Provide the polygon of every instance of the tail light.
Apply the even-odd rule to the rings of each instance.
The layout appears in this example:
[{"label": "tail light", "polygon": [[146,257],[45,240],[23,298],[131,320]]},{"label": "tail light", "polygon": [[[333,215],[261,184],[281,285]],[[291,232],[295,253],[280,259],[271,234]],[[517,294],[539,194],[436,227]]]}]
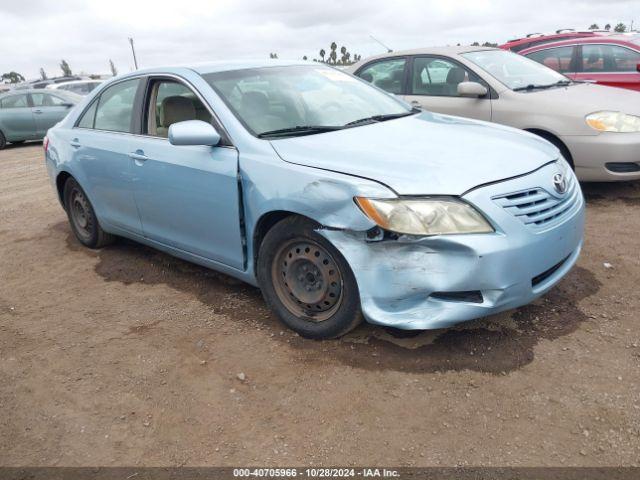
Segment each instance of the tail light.
[{"label": "tail light", "polygon": [[45,136],[43,140],[43,148],[46,155],[47,151],[48,153],[49,141],[48,137]]}]

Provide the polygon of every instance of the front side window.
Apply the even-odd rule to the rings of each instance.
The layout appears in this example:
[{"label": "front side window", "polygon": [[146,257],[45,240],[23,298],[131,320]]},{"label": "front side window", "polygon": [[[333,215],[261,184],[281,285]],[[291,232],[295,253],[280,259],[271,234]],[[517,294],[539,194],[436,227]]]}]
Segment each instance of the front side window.
[{"label": "front side window", "polygon": [[571,72],[572,70],[571,64],[574,51],[574,47],[569,46],[567,47],[563,47],[555,48],[533,52],[525,56],[541,64],[558,72]]},{"label": "front side window", "polygon": [[398,58],[375,62],[358,72],[359,77],[390,93],[399,94],[403,92],[404,73],[405,69],[406,59],[402,58]]},{"label": "front side window", "polygon": [[147,108],[146,134],[167,138],[169,127],[174,123],[190,120],[201,120],[211,124],[212,119],[211,115],[205,106],[191,89],[180,83],[169,80],[156,81],[152,89]]},{"label": "front side window", "polygon": [[20,95],[15,95],[4,98],[0,101],[0,106],[3,108],[23,108],[28,107],[27,96],[25,93]]},{"label": "front side window", "polygon": [[95,118],[94,129],[118,132],[131,132],[135,97],[140,80],[134,79],[118,83],[108,88],[99,97]]},{"label": "front side window", "polygon": [[343,128],[350,123],[373,117],[410,115],[412,111],[406,104],[339,70],[319,65],[256,68],[213,73],[202,75],[249,131],[256,135],[280,129],[292,129],[298,127],[320,127]]},{"label": "front side window", "polygon": [[461,82],[470,81],[483,83],[479,77],[472,72],[464,68],[458,64],[448,60],[436,57],[419,57],[414,59],[413,64],[413,70],[411,86],[413,95],[446,96],[458,96],[458,86]]},{"label": "front side window", "polygon": [[467,59],[491,75],[510,89],[527,89],[539,87],[549,87],[564,82],[570,82],[565,76],[530,59],[508,51],[500,50],[482,50],[461,54]]},{"label": "front side window", "polygon": [[582,72],[589,72],[593,73],[602,72],[636,72],[638,63],[640,63],[640,53],[634,51],[630,49],[614,45],[582,45],[582,56],[581,60]]}]

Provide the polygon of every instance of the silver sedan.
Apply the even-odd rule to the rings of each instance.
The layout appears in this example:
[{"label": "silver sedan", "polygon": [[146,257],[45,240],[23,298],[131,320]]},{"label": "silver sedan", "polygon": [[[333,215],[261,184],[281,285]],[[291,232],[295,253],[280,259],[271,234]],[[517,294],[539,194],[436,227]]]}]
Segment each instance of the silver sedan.
[{"label": "silver sedan", "polygon": [[507,51],[480,47],[441,47],[389,53],[366,59],[351,67],[350,72],[388,92],[400,96],[410,103],[431,111],[495,122],[529,131],[542,137],[554,144],[574,168],[578,177],[584,181],[611,181],[640,179],[640,92],[584,83],[577,83],[558,73],[531,60]]}]

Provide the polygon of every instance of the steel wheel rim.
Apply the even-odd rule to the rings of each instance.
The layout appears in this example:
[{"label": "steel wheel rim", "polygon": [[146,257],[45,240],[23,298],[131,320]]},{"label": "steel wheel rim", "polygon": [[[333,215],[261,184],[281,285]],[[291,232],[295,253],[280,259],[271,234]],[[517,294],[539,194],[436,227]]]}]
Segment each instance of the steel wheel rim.
[{"label": "steel wheel rim", "polygon": [[70,214],[76,230],[83,238],[87,238],[91,236],[93,225],[93,218],[88,201],[82,192],[75,188],[71,193],[70,198]]},{"label": "steel wheel rim", "polygon": [[293,314],[306,320],[314,322],[321,322],[331,318],[341,305],[343,297],[343,281],[341,273],[336,262],[326,249],[315,242],[305,239],[296,239],[285,243],[279,248],[275,256],[272,266],[272,281],[277,295],[286,308]]}]

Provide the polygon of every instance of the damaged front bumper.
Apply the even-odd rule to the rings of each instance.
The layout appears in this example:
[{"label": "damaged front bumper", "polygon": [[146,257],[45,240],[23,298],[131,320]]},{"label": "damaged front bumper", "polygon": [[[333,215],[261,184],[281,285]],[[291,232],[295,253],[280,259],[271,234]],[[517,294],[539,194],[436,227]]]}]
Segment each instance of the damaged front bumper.
[{"label": "damaged front bumper", "polygon": [[405,329],[437,329],[524,305],[548,291],[570,270],[577,260],[582,246],[584,219],[584,200],[574,177],[574,199],[565,199],[565,208],[559,216],[539,225],[527,225],[510,210],[505,209],[496,198],[505,194],[531,191],[532,176],[546,193],[551,189],[549,182],[553,172],[551,168],[544,168],[531,175],[475,190],[463,197],[490,218],[496,227],[496,233],[423,237],[406,237],[388,238],[378,241],[367,241],[365,232],[326,229],[320,231],[342,254],[350,265],[358,283],[363,314],[370,323]]}]

